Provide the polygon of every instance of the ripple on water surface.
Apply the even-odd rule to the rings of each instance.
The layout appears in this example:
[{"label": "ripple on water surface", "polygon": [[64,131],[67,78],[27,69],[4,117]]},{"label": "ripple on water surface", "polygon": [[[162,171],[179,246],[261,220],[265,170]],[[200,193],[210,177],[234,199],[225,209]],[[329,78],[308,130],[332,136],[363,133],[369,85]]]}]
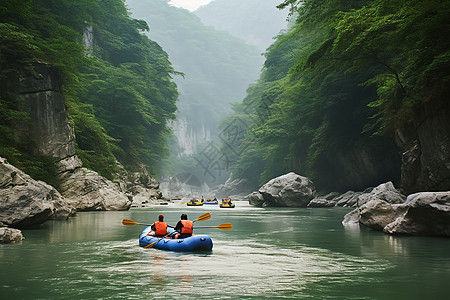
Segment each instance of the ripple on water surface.
[{"label": "ripple on water surface", "polygon": [[[299,247],[289,249],[262,243],[249,239],[238,245],[233,245],[223,240],[215,240],[214,250],[210,253],[178,253],[138,247],[135,239],[124,242],[104,243],[93,245],[79,245],[78,250],[88,248],[93,251],[89,253],[72,250],[76,257],[72,267],[76,266],[75,271],[78,275],[71,273],[70,278],[54,277],[54,289],[65,280],[71,280],[66,285],[71,286],[72,296],[102,296],[124,294],[149,295],[153,297],[176,298],[181,295],[188,298],[201,296],[210,298],[281,297],[301,296],[303,291],[311,285],[320,286],[320,282],[335,283],[351,282],[356,276],[360,281],[366,272],[380,272],[386,268],[385,262],[358,258],[317,248]],[[83,286],[82,290],[76,290],[77,285]],[[73,277],[78,277],[78,281],[72,281]],[[60,292],[68,294],[68,290]],[[103,287],[99,293],[99,286]]]}]

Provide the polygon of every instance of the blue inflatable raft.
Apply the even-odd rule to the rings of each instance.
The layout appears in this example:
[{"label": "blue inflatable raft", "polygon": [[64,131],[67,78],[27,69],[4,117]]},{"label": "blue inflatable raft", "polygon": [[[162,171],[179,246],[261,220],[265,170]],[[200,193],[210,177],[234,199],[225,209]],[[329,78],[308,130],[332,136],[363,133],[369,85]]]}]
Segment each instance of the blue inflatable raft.
[{"label": "blue inflatable raft", "polygon": [[216,201],[212,201],[208,202],[210,201],[206,201],[202,203],[205,205],[218,205],[218,202]]},{"label": "blue inflatable raft", "polygon": [[[157,242],[150,248],[173,251],[182,252],[211,251],[213,247],[212,241],[210,237],[206,235],[194,235],[190,237],[182,239],[175,239],[155,237],[147,234],[152,231],[150,226],[143,230],[139,237],[139,244],[142,248],[154,242]],[[173,231],[173,228],[168,228],[168,232]]]}]

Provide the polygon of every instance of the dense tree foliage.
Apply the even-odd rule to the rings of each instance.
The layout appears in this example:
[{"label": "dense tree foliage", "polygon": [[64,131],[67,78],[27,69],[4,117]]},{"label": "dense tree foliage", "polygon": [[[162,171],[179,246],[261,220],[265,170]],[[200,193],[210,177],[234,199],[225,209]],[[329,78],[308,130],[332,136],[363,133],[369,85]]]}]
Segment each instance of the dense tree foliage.
[{"label": "dense tree foliage", "polygon": [[[26,145],[20,146],[27,141],[16,141],[11,129],[11,122],[25,117],[18,109],[18,97],[10,93],[5,87],[9,74],[25,68],[32,68],[33,61],[43,61],[57,67],[62,78],[62,88],[71,121],[76,133],[77,154],[82,158],[84,165],[97,171],[108,178],[113,178],[117,159],[131,170],[143,164],[154,174],[158,162],[168,154],[166,138],[170,133],[167,121],[174,118],[178,93],[171,76],[176,73],[169,62],[167,55],[159,46],[141,33],[149,28],[144,21],[131,19],[122,0],[4,0],[0,5],[0,30],[1,52],[0,57],[2,89],[0,96],[0,155],[7,157],[12,162],[26,169],[29,164]],[[86,48],[83,44],[83,36],[92,35],[93,44]]]},{"label": "dense tree foliage", "polygon": [[[250,89],[244,101],[235,108],[236,114],[225,122],[225,126],[236,119],[247,119],[244,127],[246,134],[241,143],[241,153],[233,167],[235,176],[258,180],[255,184],[260,184],[273,177],[289,171],[295,171],[309,177],[323,190],[343,190],[351,188],[361,188],[387,180],[397,180],[399,175],[399,156],[394,145],[393,130],[409,125],[415,111],[424,101],[432,101],[439,105],[444,102],[449,88],[449,29],[450,3],[446,1],[380,0],[351,1],[347,0],[287,0],[278,6],[282,8],[290,7],[291,15],[296,17],[296,23],[289,31],[279,36],[277,40],[267,51],[265,67],[259,81]],[[391,167],[377,173],[377,164]],[[358,166],[365,166],[364,170],[358,170]]]}]

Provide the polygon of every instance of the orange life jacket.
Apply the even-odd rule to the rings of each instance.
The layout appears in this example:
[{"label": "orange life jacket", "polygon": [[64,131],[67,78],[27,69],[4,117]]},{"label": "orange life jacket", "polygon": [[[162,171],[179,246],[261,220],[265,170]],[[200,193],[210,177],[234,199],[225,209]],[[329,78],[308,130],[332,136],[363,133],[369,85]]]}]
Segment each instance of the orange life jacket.
[{"label": "orange life jacket", "polygon": [[181,229],[181,233],[193,233],[193,222],[189,220],[180,220],[183,226]]},{"label": "orange life jacket", "polygon": [[155,235],[166,235],[167,233],[167,228],[168,226],[166,222],[162,222],[158,221],[154,223],[155,229]]}]

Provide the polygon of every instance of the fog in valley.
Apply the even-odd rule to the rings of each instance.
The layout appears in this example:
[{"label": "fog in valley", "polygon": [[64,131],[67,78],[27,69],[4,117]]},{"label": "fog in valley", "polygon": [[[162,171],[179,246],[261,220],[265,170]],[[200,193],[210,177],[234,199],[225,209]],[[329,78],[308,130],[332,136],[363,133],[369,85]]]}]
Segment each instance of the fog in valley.
[{"label": "fog in valley", "polygon": [[[248,1],[232,0],[215,0],[192,11],[173,5],[180,5],[184,0],[172,5],[163,0],[127,0],[126,4],[131,12],[133,18],[145,20],[148,24],[150,29],[147,33],[150,39],[154,40],[167,52],[175,70],[184,74],[174,77],[180,94],[177,106],[177,119],[170,124],[175,136],[170,142],[171,156],[161,171],[162,188],[170,180],[186,186],[188,191],[196,196],[200,193],[208,191],[211,187],[224,183],[230,176],[229,166],[231,157],[226,153],[236,151],[233,146],[226,147],[226,139],[239,139],[237,128],[221,128],[219,124],[232,112],[231,104],[241,102],[249,85],[257,80],[265,59],[263,53],[279,32],[287,27],[286,18],[289,11],[276,9],[279,0],[252,0]],[[184,7],[192,9],[187,0]],[[175,197],[181,195],[169,195]]]}]

